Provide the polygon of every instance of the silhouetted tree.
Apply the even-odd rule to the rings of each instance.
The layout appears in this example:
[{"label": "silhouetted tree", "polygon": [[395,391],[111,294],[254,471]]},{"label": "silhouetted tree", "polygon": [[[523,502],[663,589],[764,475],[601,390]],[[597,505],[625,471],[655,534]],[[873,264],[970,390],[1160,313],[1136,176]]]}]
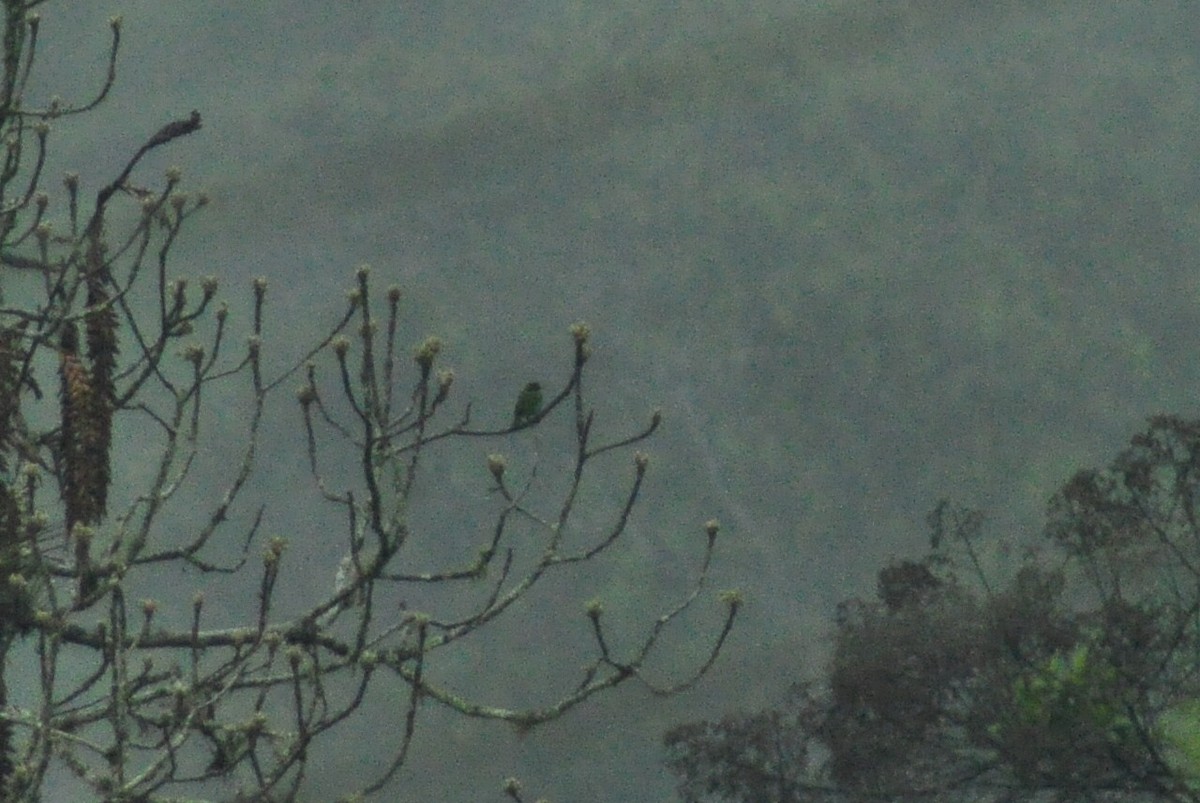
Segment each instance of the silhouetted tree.
[{"label": "silhouetted tree", "polygon": [[828,676],[769,712],[674,728],[665,737],[668,765],[678,776],[685,800],[764,801],[940,800],[951,801],[1200,800],[1200,525],[1195,514],[1200,491],[1200,422],[1159,415],[1105,471],[1081,471],[1054,496],[1049,506],[1045,548],[1031,551],[1010,579],[1000,584],[985,569],[979,552],[981,516],[940,503],[931,516],[931,552],[922,562],[900,561],[880,570],[877,600],[849,600],[840,606]]},{"label": "silhouetted tree", "polygon": [[820,751],[817,737],[824,719],[824,706],[807,685],[793,687],[785,703],[777,708],[753,714],[730,714],[718,722],[691,723],[673,729],[666,739],[671,753],[668,764],[680,778],[679,791],[685,801],[718,800],[758,801],[762,803],[782,803],[803,799],[819,790],[810,781]]},{"label": "silhouetted tree", "polygon": [[[598,600],[579,607],[578,624],[593,638],[593,654],[575,684],[546,691],[545,704],[519,709],[486,704],[444,686],[427,656],[452,651],[518,608],[546,576],[586,564],[618,543],[641,493],[649,457],[630,450],[657,430],[659,415],[625,437],[600,441],[583,379],[592,343],[587,325],[572,326],[572,354],[563,379],[534,413],[509,427],[476,425],[471,404],[452,407],[454,373],[437,365],[442,341],[426,337],[405,369],[398,287],[376,298],[367,268],[360,269],[341,319],[296,362],[269,373],[265,278],[253,281],[245,346],[232,344],[233,315],[217,300],[217,280],[189,281],[170,270],[172,249],[207,198],[180,192],[181,171],[171,168],[161,182],[139,175],[143,156],[201,130],[196,111],[159,128],[89,202],[78,175],[67,175],[53,225],[43,172],[52,124],[81,115],[104,100],[114,80],[122,23],[114,17],[107,78],[96,98],[77,106],[58,100],[36,107],[25,98],[42,20],[30,11],[45,0],[0,0],[3,9],[0,90],[0,263],[5,297],[0,305],[0,800],[41,801],[49,778],[73,779],[72,800],[149,801],[207,794],[219,783],[222,800],[291,800],[301,792],[313,747],[375,697],[394,711],[390,761],[344,796],[357,801],[383,789],[407,760],[423,699],[468,716],[506,721],[523,730],[554,719],[599,693],[634,679],[666,694],[685,687],[711,667],[740,605],[731,591],[708,660],[676,685],[655,683],[643,669],[664,628],[692,605],[706,580],[719,526],[706,523],[693,587],[624,652],[617,649]],[[315,504],[333,512],[306,538],[263,537],[264,511],[242,512],[270,398],[296,378]],[[494,504],[462,557],[441,567],[413,547],[430,541],[430,524],[413,522],[414,490],[438,449],[463,441],[479,444],[477,476]],[[573,422],[559,494],[550,498],[534,467],[518,471],[484,445],[557,415]],[[580,524],[581,488],[594,480],[597,457],[629,453],[624,495],[605,526]],[[243,428],[238,453],[227,455],[215,505],[198,508],[195,466],[221,433],[212,425]],[[332,544],[344,555],[326,586],[301,586],[290,560]],[[202,582],[164,598],[133,600],[139,590],[177,588],[182,567]],[[114,457],[133,453],[148,484],[135,488]],[[423,607],[430,587],[458,589],[448,610]],[[246,592],[214,606],[204,594],[207,585]],[[209,410],[214,393],[238,399],[245,407]],[[493,401],[506,418],[511,395]],[[286,602],[277,591],[288,582],[296,585]]]}]

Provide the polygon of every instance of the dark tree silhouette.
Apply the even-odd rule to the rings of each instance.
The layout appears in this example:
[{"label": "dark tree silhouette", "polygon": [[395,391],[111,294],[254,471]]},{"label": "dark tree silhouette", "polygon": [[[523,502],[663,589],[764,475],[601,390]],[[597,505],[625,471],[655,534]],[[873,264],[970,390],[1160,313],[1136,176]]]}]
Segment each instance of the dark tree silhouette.
[{"label": "dark tree silhouette", "polygon": [[840,606],[828,676],[799,690],[774,711],[679,727],[666,734],[667,760],[685,800],[768,801],[945,800],[950,801],[1200,800],[1200,526],[1195,513],[1200,490],[1200,422],[1159,415],[1106,470],[1079,472],[1051,500],[1043,547],[1030,551],[1010,578],[1000,583],[984,568],[980,514],[939,504],[931,516],[931,551],[923,561],[898,561],[880,570],[877,599],[848,601]]},{"label": "dark tree silhouette", "polygon": [[[713,665],[741,601],[727,591],[708,659],[676,683],[655,681],[643,668],[665,629],[699,598],[717,540],[717,522],[705,524],[693,584],[641,634],[612,633],[599,600],[578,604],[577,626],[592,639],[592,651],[575,682],[543,691],[543,704],[510,709],[446,687],[429,656],[459,650],[505,616],[569,617],[557,599],[518,615],[548,576],[569,571],[582,580],[592,560],[620,544],[651,461],[637,447],[660,426],[659,413],[624,436],[601,439],[584,381],[592,340],[586,324],[572,326],[570,360],[536,411],[512,426],[477,424],[472,404],[455,401],[453,371],[439,367],[440,339],[421,339],[407,369],[397,287],[376,298],[368,269],[360,268],[342,316],[292,364],[275,354],[265,333],[267,281],[254,280],[245,323],[217,301],[217,279],[188,280],[171,270],[173,248],[207,198],[180,191],[181,171],[172,167],[161,181],[141,175],[143,157],[202,130],[197,111],[160,126],[90,201],[77,174],[65,176],[61,205],[42,190],[51,125],[70,121],[103,101],[115,79],[122,23],[114,17],[106,82],[88,103],[33,105],[24,94],[34,64],[43,0],[3,0],[0,125],[5,146],[0,161],[0,606],[0,800],[40,801],[53,777],[59,798],[141,802],[216,794],[223,800],[291,800],[301,794],[315,747],[338,726],[350,728],[368,700],[383,701],[396,726],[376,740],[392,757],[341,799],[362,801],[393,783],[419,728],[421,702],[527,729],[557,718],[595,695],[632,680],[666,695],[686,687]],[[289,383],[299,383],[296,441],[307,452],[312,505],[324,514],[319,530],[291,540],[263,535],[267,512],[246,502],[268,403]],[[418,547],[434,540],[413,488],[437,483],[433,457],[453,443],[476,445],[476,478],[493,505],[483,520],[440,541],[467,551],[443,563]],[[572,423],[567,444],[538,443],[568,466],[553,482],[489,449],[554,417]],[[581,514],[583,489],[597,479],[600,459],[626,454],[624,494],[613,511]],[[331,545],[344,556],[326,584],[303,586],[292,559]],[[222,488],[202,487],[195,468],[232,425],[239,428],[239,452],[222,456]],[[118,473],[133,452],[144,487]],[[512,398],[479,402],[505,421]],[[453,589],[450,607],[441,608],[430,589]],[[208,587],[230,596],[214,606],[205,595]],[[238,325],[249,335],[245,346],[232,343]]]}]

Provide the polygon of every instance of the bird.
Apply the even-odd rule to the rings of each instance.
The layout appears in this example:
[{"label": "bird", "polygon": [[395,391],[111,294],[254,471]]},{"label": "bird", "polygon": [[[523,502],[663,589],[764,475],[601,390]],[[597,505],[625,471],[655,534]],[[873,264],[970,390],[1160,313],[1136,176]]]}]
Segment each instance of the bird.
[{"label": "bird", "polygon": [[514,428],[526,425],[536,420],[542,408],[543,400],[543,395],[540,383],[534,381],[526,384],[519,395],[514,408],[512,426]]},{"label": "bird", "polygon": [[[334,594],[340,595],[346,592],[359,580],[358,565],[353,554],[347,554],[341,560],[335,573]],[[316,623],[321,627],[327,627],[333,623],[341,612],[350,608],[363,604],[365,597],[364,589],[360,588],[316,619]]]}]

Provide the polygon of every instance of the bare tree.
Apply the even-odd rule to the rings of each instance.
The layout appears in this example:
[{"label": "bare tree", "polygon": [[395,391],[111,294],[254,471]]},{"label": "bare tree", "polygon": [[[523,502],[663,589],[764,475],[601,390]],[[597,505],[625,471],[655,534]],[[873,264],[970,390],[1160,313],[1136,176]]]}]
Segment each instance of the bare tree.
[{"label": "bare tree", "polygon": [[[682,681],[658,683],[644,668],[664,629],[693,604],[707,579],[719,526],[707,523],[693,585],[622,655],[614,646],[599,600],[588,603],[578,618],[594,642],[594,654],[576,682],[539,706],[519,709],[485,704],[441,685],[429,657],[454,649],[513,611],[547,576],[584,565],[618,545],[641,493],[650,458],[632,450],[658,429],[660,415],[623,437],[601,442],[584,381],[590,350],[589,327],[573,325],[571,359],[559,389],[526,404],[510,427],[476,426],[472,406],[453,403],[454,373],[438,367],[440,340],[424,338],[406,369],[397,287],[376,300],[367,268],[360,269],[342,317],[298,359],[271,374],[264,335],[267,282],[253,281],[246,346],[234,345],[232,314],[216,300],[218,281],[207,277],[194,284],[170,270],[173,246],[207,198],[180,191],[180,170],[148,183],[138,173],[144,156],[201,130],[198,112],[163,125],[88,202],[77,175],[65,177],[64,223],[51,225],[43,172],[52,123],[80,115],[103,101],[115,78],[122,22],[114,17],[107,76],[98,95],[82,105],[27,106],[24,94],[37,52],[40,0],[4,0],[0,125],[6,150],[0,163],[0,262],[7,297],[0,301],[0,782],[5,801],[39,801],[50,778],[67,776],[105,801],[151,801],[221,787],[238,800],[289,800],[301,791],[316,740],[352,720],[373,688],[383,686],[402,701],[390,763],[343,798],[356,801],[383,790],[409,756],[423,699],[467,716],[506,721],[523,730],[559,717],[600,692],[636,680],[665,695],[687,687],[712,666],[741,604],[736,592],[722,595],[726,608],[707,659]],[[296,611],[279,601],[293,551],[313,548],[313,539],[265,538],[263,509],[241,517],[270,399],[297,381],[315,504],[330,507],[338,518],[344,557],[326,588],[312,588]],[[437,452],[452,443],[477,444],[479,486],[495,501],[482,548],[438,569],[413,564],[413,492]],[[514,480],[506,458],[485,448],[560,413],[574,422],[561,496],[549,500],[534,479]],[[246,427],[240,454],[231,455],[216,505],[199,513],[194,506],[195,464],[213,437],[213,419]],[[600,530],[580,524],[581,489],[596,479],[597,458],[629,453],[629,474],[621,505]],[[184,566],[208,583],[247,577],[254,590],[238,621],[200,594],[134,601],[136,589],[169,586]],[[114,458],[134,444],[150,477],[146,487],[126,492]],[[411,604],[429,587],[459,589],[449,614]],[[234,387],[246,403],[238,415],[212,416],[205,404]],[[514,559],[513,534],[537,539],[534,559]]]}]

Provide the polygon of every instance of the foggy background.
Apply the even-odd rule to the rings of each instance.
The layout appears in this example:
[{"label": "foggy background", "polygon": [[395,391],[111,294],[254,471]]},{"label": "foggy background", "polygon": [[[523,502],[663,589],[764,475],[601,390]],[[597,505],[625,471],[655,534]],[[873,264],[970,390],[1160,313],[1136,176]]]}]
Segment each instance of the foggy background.
[{"label": "foggy background", "polygon": [[[532,798],[599,801],[674,800],[672,778],[661,768],[660,734],[671,725],[772,703],[790,683],[820,669],[835,604],[873,589],[875,572],[890,558],[922,554],[925,515],[943,495],[989,512],[988,536],[1020,542],[1036,538],[1046,500],[1075,469],[1105,463],[1155,411],[1195,415],[1197,302],[1197,27],[1188,3],[721,0],[532,0],[429,2],[123,2],[46,4],[33,97],[83,100],[101,83],[110,13],[125,17],[118,81],[107,103],[89,117],[56,122],[50,176],[76,169],[91,193],[160,125],[198,108],[205,128],[155,154],[135,178],[152,186],[169,163],[184,167],[186,189],[208,191],[214,202],[186,229],[172,268],[182,275],[217,274],[234,311],[245,321],[251,276],[270,278],[267,350],[294,357],[338,316],[356,265],[371,263],[377,288],[404,287],[405,348],[434,333],[444,337],[459,404],[473,400],[477,422],[506,423],[518,388],[531,378],[553,387],[570,375],[570,322],[590,322],[596,347],[588,379],[601,431],[617,436],[643,425],[656,406],[665,414],[644,495],[624,546],[590,572],[552,582],[490,639],[440,668],[447,684],[500,705],[553,700],[589,655],[583,601],[598,595],[634,636],[686,591],[710,516],[723,521],[709,596],[653,663],[669,679],[693,667],[720,623],[717,589],[741,587],[747,604],[715,671],[692,693],[661,701],[628,686],[522,738],[500,725],[451,718],[425,705],[412,758],[393,788],[395,800],[501,801],[500,780],[518,775]],[[273,409],[253,501],[267,504],[265,534],[288,535],[287,594],[327,582],[345,542],[319,543],[327,523],[300,459],[299,415],[286,391]],[[531,439],[465,444],[434,466],[414,504],[414,530],[457,554],[472,555],[491,511],[482,455],[502,450],[528,468]],[[331,799],[399,737],[401,704],[354,719],[312,770],[311,801]],[[562,416],[548,421],[538,447],[548,464],[569,445]],[[585,520],[602,524],[611,510],[601,492]],[[629,462],[609,461],[604,470],[627,480]],[[214,445],[209,477],[221,479],[222,452]],[[204,578],[175,579],[190,593]]]}]

